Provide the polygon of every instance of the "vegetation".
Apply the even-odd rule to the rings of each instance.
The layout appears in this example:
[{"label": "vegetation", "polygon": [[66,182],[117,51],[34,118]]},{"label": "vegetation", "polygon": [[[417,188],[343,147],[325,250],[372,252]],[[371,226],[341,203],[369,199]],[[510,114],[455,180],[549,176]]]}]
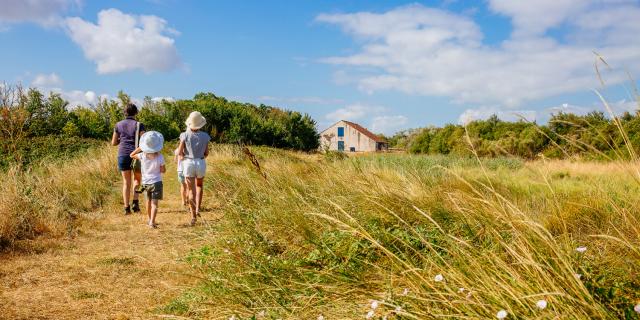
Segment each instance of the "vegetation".
[{"label": "vegetation", "polygon": [[[115,124],[123,118],[122,106],[130,101],[130,97],[121,91],[117,100],[102,99],[93,107],[71,106],[59,94],[51,93],[47,96],[33,88],[26,90],[19,86],[0,86],[0,151],[3,155],[0,159],[0,168],[5,168],[11,162],[27,165],[39,157],[59,158],[96,145],[97,144],[86,139],[109,140]],[[210,93],[197,93],[193,99],[172,101],[164,100],[158,102],[146,97],[137,118],[146,125],[147,130],[155,130],[164,134],[166,140],[176,139],[185,128],[184,122],[191,111],[200,111],[207,120],[207,124],[203,129],[211,134],[214,142],[225,143],[238,143],[252,145],[262,145],[306,151],[317,149],[319,137],[315,127],[315,121],[308,116],[294,111],[287,111],[264,105],[256,106],[252,104],[229,101]],[[36,146],[53,143],[50,148],[40,149],[54,152],[50,155],[35,154]]]},{"label": "vegetation", "polygon": [[[371,311],[373,318],[421,319],[442,316],[461,318],[494,318],[501,309],[515,318],[637,318],[634,306],[640,298],[640,285],[637,267],[640,263],[640,234],[637,195],[640,190],[640,177],[634,163],[624,162],[599,163],[571,162],[565,160],[525,162],[511,158],[486,159],[479,162],[465,157],[446,156],[372,155],[339,160],[266,148],[252,148],[260,165],[260,173],[236,146],[215,146],[210,159],[217,166],[205,185],[222,206],[223,218],[211,226],[208,244],[191,252],[185,259],[200,275],[204,281],[169,304],[160,312],[190,317],[285,318],[363,318]],[[544,300],[547,306],[541,310],[539,300]]]},{"label": "vegetation", "polygon": [[20,245],[23,241],[46,235],[48,239],[63,236],[71,237],[75,236],[80,218],[108,204],[115,198],[113,186],[116,178],[115,161],[112,151],[103,142],[104,150],[96,150],[67,162],[43,163],[25,170],[16,165],[10,166],[6,172],[0,173],[0,243],[0,251],[9,248],[26,248]]},{"label": "vegetation", "polygon": [[414,154],[440,154],[471,155],[470,142],[479,156],[503,156],[508,155],[531,159],[542,155],[548,158],[563,158],[574,156],[598,157],[602,158],[623,156],[629,158],[629,153],[613,148],[623,144],[624,138],[618,129],[616,121],[618,121],[628,134],[631,144],[639,148],[640,144],[640,113],[633,114],[625,113],[617,120],[606,117],[603,112],[595,111],[582,116],[569,113],[554,114],[547,125],[541,125],[523,120],[515,122],[502,121],[495,115],[486,120],[473,121],[465,126],[449,124],[441,128],[433,127],[403,131],[388,138],[391,147],[404,148]]}]

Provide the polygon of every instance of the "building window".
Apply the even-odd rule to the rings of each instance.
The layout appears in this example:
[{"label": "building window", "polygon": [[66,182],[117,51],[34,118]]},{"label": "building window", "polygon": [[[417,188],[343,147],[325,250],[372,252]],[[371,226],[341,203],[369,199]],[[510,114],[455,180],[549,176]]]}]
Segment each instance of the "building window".
[{"label": "building window", "polygon": [[350,152],[355,152],[356,150],[356,148],[354,147],[350,147]]},{"label": "building window", "polygon": [[344,151],[345,149],[344,141],[338,141],[338,151]]},{"label": "building window", "polygon": [[337,128],[338,130],[338,137],[344,137],[344,127],[339,127]]}]

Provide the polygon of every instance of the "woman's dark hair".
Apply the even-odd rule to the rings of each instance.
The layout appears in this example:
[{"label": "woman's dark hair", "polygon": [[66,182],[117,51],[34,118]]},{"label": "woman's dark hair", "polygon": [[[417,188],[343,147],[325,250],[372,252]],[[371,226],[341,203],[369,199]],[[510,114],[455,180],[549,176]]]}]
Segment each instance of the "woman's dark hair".
[{"label": "woman's dark hair", "polygon": [[138,113],[138,109],[136,105],[132,103],[128,103],[125,107],[124,109],[124,113],[126,117],[134,116]]}]

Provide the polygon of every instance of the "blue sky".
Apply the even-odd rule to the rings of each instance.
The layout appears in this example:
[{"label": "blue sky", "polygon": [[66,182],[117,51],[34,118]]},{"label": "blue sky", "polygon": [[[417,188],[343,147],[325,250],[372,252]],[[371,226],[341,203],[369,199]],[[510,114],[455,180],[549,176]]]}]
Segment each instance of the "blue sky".
[{"label": "blue sky", "polygon": [[[61,93],[74,104],[92,104],[101,95],[113,96],[121,89],[140,100],[143,96],[189,98],[199,91],[210,91],[234,100],[268,104],[308,113],[317,121],[320,129],[339,119],[355,121],[375,131],[390,134],[398,130],[485,118],[494,113],[509,121],[520,116],[545,123],[549,113],[563,110],[580,113],[603,109],[592,89],[601,89],[616,111],[637,109],[637,105],[625,89],[627,71],[636,76],[640,73],[640,43],[636,39],[640,29],[640,4],[636,1],[615,0],[465,1],[193,1],[159,0],[152,1],[0,0],[0,42],[0,81],[23,84]],[[607,87],[600,86],[593,67],[596,59],[593,50],[605,57],[612,69],[602,68]]]}]

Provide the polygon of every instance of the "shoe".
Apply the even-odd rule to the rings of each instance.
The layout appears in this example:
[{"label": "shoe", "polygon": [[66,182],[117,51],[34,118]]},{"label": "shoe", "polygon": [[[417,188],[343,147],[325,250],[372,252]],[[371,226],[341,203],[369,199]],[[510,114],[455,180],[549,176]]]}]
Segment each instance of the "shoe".
[{"label": "shoe", "polygon": [[131,213],[131,211],[130,206],[128,206],[124,208],[124,215],[130,215]]},{"label": "shoe", "polygon": [[197,219],[193,218],[190,223],[189,225],[191,226],[195,226],[196,222],[196,220]]},{"label": "shoe", "polygon": [[139,202],[134,200],[132,204],[132,208],[133,212],[138,213],[140,212]]}]

